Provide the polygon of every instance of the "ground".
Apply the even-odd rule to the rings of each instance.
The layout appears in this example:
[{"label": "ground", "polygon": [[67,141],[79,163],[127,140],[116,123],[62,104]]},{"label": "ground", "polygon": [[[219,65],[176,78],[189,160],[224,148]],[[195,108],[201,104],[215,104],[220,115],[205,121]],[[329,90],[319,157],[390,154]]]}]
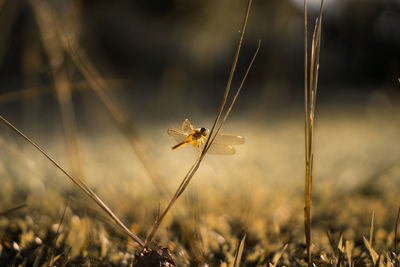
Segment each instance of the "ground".
[{"label": "ground", "polygon": [[[236,154],[232,156],[207,155],[189,187],[166,217],[152,244],[168,248],[177,266],[207,264],[211,266],[229,266],[233,264],[240,240],[246,234],[243,254],[241,260],[242,266],[260,266],[271,263],[280,266],[305,266],[305,252],[303,215],[304,197],[304,122],[301,106],[294,106],[280,116],[276,116],[275,111],[263,111],[250,108],[246,113],[237,113],[229,119],[222,131],[245,136],[246,143],[236,147]],[[400,264],[395,252],[394,236],[396,217],[399,204],[398,198],[399,142],[400,124],[397,117],[398,108],[392,101],[380,93],[372,93],[368,102],[356,105],[332,106],[321,104],[317,113],[313,190],[312,223],[312,242],[313,260],[317,266],[332,266],[340,261],[343,266],[372,266],[374,251],[380,256],[378,261]],[[46,159],[33,148],[5,126],[1,126],[1,210],[6,212],[0,214],[1,258],[2,265],[38,265],[53,262],[58,266],[93,265],[129,265],[133,263],[137,246],[86,196]],[[169,196],[161,195],[124,137],[106,118],[97,128],[91,128],[93,124],[82,122],[80,135],[85,181],[136,234],[144,239],[149,232],[159,209],[164,210]],[[198,151],[190,146],[171,151],[175,141],[167,136],[166,128],[179,127],[183,118],[143,123],[138,131],[152,158],[152,167],[162,177],[158,185],[172,194],[198,155]],[[68,170],[68,161],[62,131],[35,131],[25,126],[27,133]],[[196,127],[211,125],[213,117],[188,116]],[[13,211],[6,211],[21,204],[25,206]],[[207,125],[199,125],[197,120]]]}]

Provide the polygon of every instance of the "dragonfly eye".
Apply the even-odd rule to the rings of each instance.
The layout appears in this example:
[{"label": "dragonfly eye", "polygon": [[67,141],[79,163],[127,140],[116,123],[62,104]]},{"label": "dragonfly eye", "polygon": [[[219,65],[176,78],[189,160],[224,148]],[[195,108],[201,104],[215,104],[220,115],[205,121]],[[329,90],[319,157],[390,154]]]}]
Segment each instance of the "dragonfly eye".
[{"label": "dragonfly eye", "polygon": [[203,136],[207,136],[209,132],[209,130],[203,127],[200,129],[200,131]]}]

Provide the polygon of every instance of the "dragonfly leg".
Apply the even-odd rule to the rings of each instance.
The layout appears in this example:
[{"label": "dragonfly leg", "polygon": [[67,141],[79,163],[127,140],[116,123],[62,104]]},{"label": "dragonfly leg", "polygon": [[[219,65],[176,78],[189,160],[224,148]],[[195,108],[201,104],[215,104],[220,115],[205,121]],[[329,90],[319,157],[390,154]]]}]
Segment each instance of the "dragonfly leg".
[{"label": "dragonfly leg", "polygon": [[198,146],[198,142],[199,143],[197,140],[193,140],[192,143],[193,148],[194,147]]}]

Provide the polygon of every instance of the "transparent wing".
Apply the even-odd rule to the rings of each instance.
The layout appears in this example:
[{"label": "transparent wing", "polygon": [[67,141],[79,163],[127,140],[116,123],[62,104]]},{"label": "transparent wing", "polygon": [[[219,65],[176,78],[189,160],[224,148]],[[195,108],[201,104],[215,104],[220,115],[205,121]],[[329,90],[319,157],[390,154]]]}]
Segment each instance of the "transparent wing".
[{"label": "transparent wing", "polygon": [[[232,146],[221,143],[216,142],[214,141],[212,145],[210,147],[207,153],[213,154],[226,155],[231,155],[235,154],[236,151],[235,150]],[[203,142],[200,146],[201,150],[202,148],[203,150],[204,144]]]},{"label": "transparent wing", "polygon": [[194,128],[192,124],[190,123],[189,119],[185,119],[183,123],[182,124],[182,128],[183,132],[187,133],[189,134],[193,132]]},{"label": "transparent wing", "polygon": [[169,136],[173,138],[179,143],[184,141],[188,136],[188,134],[182,131],[175,128],[168,128],[167,132]]},{"label": "transparent wing", "polygon": [[237,145],[245,143],[245,138],[241,136],[236,135],[224,134],[218,134],[215,139],[215,142],[221,143],[229,145]]}]

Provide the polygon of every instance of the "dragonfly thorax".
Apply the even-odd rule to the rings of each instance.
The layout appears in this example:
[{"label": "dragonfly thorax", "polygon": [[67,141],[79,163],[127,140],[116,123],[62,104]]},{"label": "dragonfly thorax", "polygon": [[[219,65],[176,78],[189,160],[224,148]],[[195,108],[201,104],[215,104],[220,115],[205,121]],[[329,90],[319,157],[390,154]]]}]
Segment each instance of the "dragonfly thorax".
[{"label": "dragonfly thorax", "polygon": [[197,140],[201,138],[205,137],[209,134],[209,130],[206,128],[202,127],[202,128],[195,129],[192,135],[193,135],[193,137]]}]

